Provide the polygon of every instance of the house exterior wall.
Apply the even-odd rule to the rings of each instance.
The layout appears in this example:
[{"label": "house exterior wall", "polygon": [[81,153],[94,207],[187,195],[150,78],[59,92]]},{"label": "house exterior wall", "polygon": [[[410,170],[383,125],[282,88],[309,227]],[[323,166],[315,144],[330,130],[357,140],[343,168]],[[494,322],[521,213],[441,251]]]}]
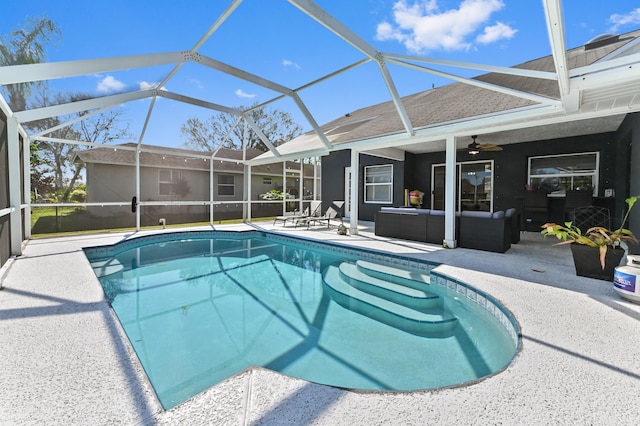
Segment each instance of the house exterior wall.
[{"label": "house exterior wall", "polygon": [[[621,162],[628,164],[628,175],[624,177],[622,184],[628,186],[628,191],[623,195],[628,196],[640,194],[640,113],[635,113],[627,116],[620,128],[619,135]],[[630,214],[627,227],[640,237],[640,204],[636,203]],[[633,254],[640,254],[640,245],[631,244],[628,251]],[[619,202],[622,203],[622,197],[618,196]]]},{"label": "house exterior wall", "polygon": [[[359,163],[359,169],[357,174],[352,170],[352,176],[358,176],[359,196],[359,220],[369,221],[373,221],[375,213],[383,206],[389,206],[392,204],[382,204],[364,203],[364,168],[368,166],[379,165],[393,165],[393,206],[401,206],[404,202],[405,174],[405,162],[398,161],[361,154]],[[327,209],[332,201],[345,199],[345,175],[344,171],[345,167],[350,167],[350,150],[336,151],[327,156],[322,157],[322,166],[324,171],[322,179],[322,189],[321,191],[323,203],[323,211]]]},{"label": "house exterior wall", "polygon": [[[612,188],[618,194],[640,193],[640,160],[632,160],[640,155],[640,113],[629,116],[619,131],[583,136],[505,145],[502,152],[483,152],[472,157],[464,150],[457,151],[457,162],[485,160],[494,160],[494,210],[504,210],[514,206],[521,212],[528,171],[528,159],[533,156],[579,153],[596,151],[600,153],[598,196],[603,197],[605,188]],[[365,166],[377,164],[394,164],[394,173],[393,206],[401,206],[404,202],[404,189],[418,189],[426,193],[422,207],[431,209],[431,177],[433,164],[445,164],[445,152],[418,154],[406,153],[404,163],[380,158],[361,155],[359,175],[360,209],[359,220],[374,221],[374,213],[383,205],[363,203],[363,170]],[[323,158],[323,183],[322,200],[344,199],[344,167],[350,167],[350,153],[346,151],[337,151]],[[611,209],[612,218],[621,218],[624,212],[624,197],[618,196],[614,199],[604,200]],[[634,226],[639,234],[638,219],[634,216]]]},{"label": "house exterior wall", "polygon": [[[89,213],[97,217],[121,216],[127,223],[121,226],[132,226],[130,222],[134,219],[129,203],[136,193],[135,182],[135,167],[127,165],[88,163],[86,167],[87,175],[87,203],[112,202],[124,202],[127,206],[88,206]],[[180,169],[181,176],[186,182],[188,189],[187,193],[182,195],[160,195],[160,170],[177,170],[152,167],[140,167],[140,201],[166,202],[195,201],[210,201],[210,179],[208,170],[198,170]],[[214,220],[235,219],[242,218],[243,210],[242,205],[245,181],[243,174],[233,171],[221,171],[217,173],[214,168],[213,190],[214,200],[222,203],[214,206]],[[160,218],[165,218],[169,224],[178,221],[209,221],[209,206],[149,206],[140,206],[143,225],[157,224]],[[282,190],[283,180],[281,175],[261,175],[252,175],[251,200],[260,201],[260,195],[274,189]],[[255,203],[252,208],[252,217],[271,216],[282,214],[282,203],[271,202]],[[234,190],[233,195],[220,194],[218,184],[221,175],[234,175]],[[313,190],[313,178],[306,178],[303,187],[304,196],[309,197]],[[287,180],[287,187],[296,194],[300,184],[294,179]],[[292,204],[291,210],[300,206]]]}]

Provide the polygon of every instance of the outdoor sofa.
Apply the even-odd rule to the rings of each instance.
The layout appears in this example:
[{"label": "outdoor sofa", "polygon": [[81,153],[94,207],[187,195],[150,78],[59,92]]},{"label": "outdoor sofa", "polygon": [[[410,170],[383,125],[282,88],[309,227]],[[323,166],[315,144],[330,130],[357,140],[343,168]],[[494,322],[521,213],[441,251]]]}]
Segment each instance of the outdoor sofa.
[{"label": "outdoor sofa", "polygon": [[[515,209],[509,209],[505,211],[492,212],[476,211],[464,211],[456,214],[455,220],[456,238],[459,247],[503,253],[520,240],[519,218]],[[427,209],[382,207],[375,215],[375,235],[438,244],[442,244],[444,237],[444,211]]]}]

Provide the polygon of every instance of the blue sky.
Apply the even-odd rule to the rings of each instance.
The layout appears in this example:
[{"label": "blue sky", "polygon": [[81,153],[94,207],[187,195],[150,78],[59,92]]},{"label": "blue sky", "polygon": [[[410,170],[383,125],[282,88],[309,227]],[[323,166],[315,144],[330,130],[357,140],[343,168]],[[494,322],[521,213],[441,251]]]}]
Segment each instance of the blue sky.
[{"label": "blue sky", "polygon": [[[510,66],[550,54],[542,0],[316,0],[318,5],[380,51],[486,64]],[[58,24],[62,31],[61,41],[49,47],[47,61],[59,61],[187,50],[191,49],[229,4],[226,0],[191,0],[187,2],[166,1],[116,0],[101,2],[81,0],[22,0],[3,5],[3,18],[0,22],[0,34],[7,34],[21,25],[29,17],[47,16]],[[359,60],[363,56],[284,0],[246,0],[198,52],[292,88],[296,88]],[[374,63],[370,63],[299,93],[320,125],[356,109],[391,99]],[[567,47],[577,47],[603,32],[623,33],[640,28],[640,8],[636,1],[567,0],[563,4]],[[189,62],[165,87],[171,91],[231,107],[260,103],[276,97],[276,93]],[[164,66],[58,80],[49,84],[53,91],[71,90],[103,95],[155,85],[173,68]],[[208,118],[211,112],[161,98],[157,103],[143,143],[179,147],[184,140],[179,127],[190,117]],[[388,65],[402,96],[450,83],[428,74]],[[133,136],[138,136],[150,102],[146,100],[124,106]],[[271,105],[291,113],[306,131],[311,128],[289,99]],[[470,77],[478,72],[455,70]]]}]

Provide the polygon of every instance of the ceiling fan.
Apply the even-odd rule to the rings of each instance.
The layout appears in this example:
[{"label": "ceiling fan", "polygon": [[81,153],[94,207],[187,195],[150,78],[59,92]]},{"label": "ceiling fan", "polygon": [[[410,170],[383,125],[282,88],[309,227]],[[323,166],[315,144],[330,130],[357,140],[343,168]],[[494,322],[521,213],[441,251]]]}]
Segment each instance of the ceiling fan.
[{"label": "ceiling fan", "polygon": [[477,135],[472,135],[473,142],[468,145],[468,153],[471,155],[475,155],[481,152],[493,152],[502,151],[503,149],[502,147],[495,144],[481,144],[476,142]]}]

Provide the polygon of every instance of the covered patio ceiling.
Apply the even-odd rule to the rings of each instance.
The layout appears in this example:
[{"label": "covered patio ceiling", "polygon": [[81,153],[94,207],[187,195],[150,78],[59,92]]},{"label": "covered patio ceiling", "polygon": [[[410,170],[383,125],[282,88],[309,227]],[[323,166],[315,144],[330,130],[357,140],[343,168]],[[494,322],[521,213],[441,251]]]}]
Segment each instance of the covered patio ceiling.
[{"label": "covered patio ceiling", "polygon": [[[0,67],[0,85],[40,81],[49,81],[123,70],[163,68],[167,70],[161,80],[151,88],[95,97],[75,102],[13,112],[13,117],[21,124],[49,117],[66,115],[77,112],[88,112],[85,118],[112,108],[145,100],[151,100],[136,143],[142,144],[158,100],[163,99],[212,112],[224,112],[238,116],[237,125],[244,123],[255,131],[271,151],[249,163],[255,164],[320,155],[333,151],[352,148],[362,152],[385,149],[405,150],[416,153],[444,151],[446,138],[456,137],[458,149],[469,142],[461,138],[476,134],[490,138],[492,143],[503,144],[616,130],[625,114],[640,110],[640,49],[637,42],[627,43],[624,54],[588,65],[571,68],[568,62],[561,0],[542,0],[552,61],[551,71],[468,63],[381,52],[311,0],[285,0],[301,12],[300,19],[309,19],[353,50],[355,60],[303,84],[289,85],[277,82],[257,72],[251,72],[202,53],[203,47],[237,12],[244,1],[232,0],[197,42],[186,50],[97,59],[84,59],[36,64]],[[364,138],[336,141],[339,134],[335,125],[322,126],[314,112],[303,99],[306,90],[319,90],[328,82],[362,67],[374,65],[399,124],[398,130]],[[270,91],[274,96],[258,105],[280,107],[284,101],[296,110],[311,131],[290,143],[276,147],[246,113],[214,97],[201,97],[171,91],[169,87],[185,67],[199,66]],[[477,115],[471,114],[461,119],[417,127],[412,119],[398,88],[398,82],[389,70],[389,65],[447,79],[454,82],[499,93],[518,100],[515,107],[488,114]],[[524,91],[464,76],[469,70],[552,82],[557,89],[557,96],[543,96],[533,90]],[[94,146],[86,141],[57,140],[47,135],[56,128],[27,136],[31,139]],[[332,52],[321,48],[316,50],[328,63],[332,63]],[[348,114],[342,120],[343,125],[349,121]],[[77,119],[61,125],[71,125]]]}]

